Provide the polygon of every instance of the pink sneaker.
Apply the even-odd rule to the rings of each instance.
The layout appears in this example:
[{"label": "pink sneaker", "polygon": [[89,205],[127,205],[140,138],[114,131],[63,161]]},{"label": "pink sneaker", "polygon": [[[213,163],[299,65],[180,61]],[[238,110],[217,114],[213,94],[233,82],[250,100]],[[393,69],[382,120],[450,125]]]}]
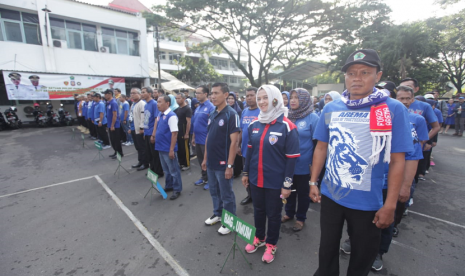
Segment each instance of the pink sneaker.
[{"label": "pink sneaker", "polygon": [[435,166],[435,163],[432,161],[430,161],[430,166]]},{"label": "pink sneaker", "polygon": [[256,237],[255,236],[253,244],[247,244],[246,248],[245,246],[245,251],[250,254],[256,252],[259,247],[261,247],[265,246],[265,239],[261,240],[260,240]]},{"label": "pink sneaker", "polygon": [[262,261],[268,263],[269,263],[273,262],[277,248],[277,246],[276,245],[268,244],[267,242],[266,247],[266,249],[264,255],[263,253]]}]

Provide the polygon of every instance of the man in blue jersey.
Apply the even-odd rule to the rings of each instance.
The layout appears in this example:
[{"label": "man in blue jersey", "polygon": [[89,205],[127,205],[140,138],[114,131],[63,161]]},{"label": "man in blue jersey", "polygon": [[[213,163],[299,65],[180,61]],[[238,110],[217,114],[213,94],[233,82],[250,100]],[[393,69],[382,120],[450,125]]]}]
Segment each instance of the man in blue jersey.
[{"label": "man in blue jersey", "polygon": [[92,141],[97,139],[97,135],[95,126],[93,120],[94,120],[93,116],[94,112],[94,103],[92,95],[92,91],[87,94],[88,103],[87,110],[87,123],[89,127],[89,130]]},{"label": "man in blue jersey", "polygon": [[177,142],[178,130],[178,118],[174,112],[170,109],[171,101],[170,96],[163,95],[158,97],[157,104],[159,112],[155,123],[154,132],[154,136],[155,148],[159,153],[160,160],[164,171],[166,175],[165,186],[165,191],[174,191],[169,200],[175,200],[180,196],[182,189],[182,182],[179,164],[177,155],[178,147]]},{"label": "man in blue jersey", "polygon": [[127,96],[123,94],[119,97],[119,102],[121,103],[120,112],[119,116],[120,116],[121,127],[123,130],[123,134],[126,138],[127,143],[123,143],[123,145],[128,146],[130,146],[134,144],[132,137],[128,132],[130,129],[129,115],[130,107],[129,103],[127,100]]},{"label": "man in blue jersey", "polygon": [[[248,137],[248,127],[252,121],[257,120],[259,113],[260,115],[260,110],[257,105],[256,98],[257,88],[253,87],[249,87],[246,91],[246,106],[248,107],[243,110],[241,118],[241,126],[240,124],[241,131],[238,137],[238,145],[239,145],[238,149],[237,154],[241,155],[243,160],[243,164],[245,165],[245,161],[247,149]],[[250,185],[246,187],[247,195],[240,203],[241,205],[245,205],[252,202],[251,192]]]},{"label": "man in blue jersey", "polygon": [[107,100],[106,109],[106,114],[109,133],[111,145],[114,150],[114,154],[110,155],[111,158],[116,159],[117,152],[123,157],[122,145],[121,147],[120,124],[120,119],[118,115],[118,108],[119,110],[118,104],[116,100],[113,96],[113,90],[107,89],[104,93],[105,99]]},{"label": "man in blue jersey", "polygon": [[[346,219],[351,242],[351,255],[347,275],[367,276],[378,253],[382,230],[392,224],[404,173],[405,161],[405,154],[413,149],[412,144],[403,142],[411,139],[407,109],[399,102],[389,98],[389,93],[385,90],[380,90],[374,87],[382,76],[381,61],[376,51],[364,48],[351,54],[342,69],[345,74],[345,85],[348,89],[342,93],[341,100],[334,101],[324,107],[313,137],[318,140],[314,155],[310,183],[310,197],[313,202],[321,202],[320,226],[321,232],[319,255],[319,270],[314,274],[328,276],[339,275],[339,246],[344,222]],[[385,203],[383,204],[384,163],[389,163],[388,192]],[[326,161],[326,172],[321,187],[321,197],[317,185],[318,176]]]},{"label": "man in blue jersey", "polygon": [[108,135],[106,130],[107,124],[106,110],[105,105],[102,100],[101,94],[95,92],[94,97],[94,105],[95,103],[94,112],[94,123],[97,128],[97,131],[98,135],[102,142],[103,149],[106,149],[111,148],[109,138],[108,140]]},{"label": "man in blue jersey", "polygon": [[[208,130],[207,129],[209,117],[211,112],[213,112],[215,108],[208,98],[209,90],[206,85],[202,85],[197,87],[195,93],[196,97],[199,102],[199,105],[195,112],[191,129],[193,134],[192,135],[192,145],[196,150],[197,159],[200,165],[201,165],[204,160],[205,144],[206,139]],[[205,185],[204,189],[208,189],[208,176],[206,170],[202,169],[201,174],[201,178],[193,184],[198,185]]]},{"label": "man in blue jersey", "polygon": [[[143,123],[144,133],[145,147],[148,161],[150,169],[154,172],[160,177],[163,177],[164,175],[160,160],[159,153],[155,149],[154,133],[154,129],[155,121],[159,113],[156,101],[152,99],[153,91],[151,87],[143,87],[141,90],[141,98],[147,103],[144,107],[144,119]],[[141,167],[137,170],[142,170]]]},{"label": "man in blue jersey", "polygon": [[[236,205],[234,193],[232,189],[233,177],[233,169],[236,152],[239,129],[239,117],[234,109],[227,105],[226,100],[229,94],[229,86],[225,83],[214,83],[212,86],[212,101],[216,108],[212,113],[208,121],[208,134],[205,143],[205,158],[202,163],[202,169],[208,171],[209,187],[213,203],[213,215],[205,221],[205,225],[212,225],[222,220],[221,219],[223,208],[234,215],[236,214]],[[222,225],[218,230],[218,234],[225,235],[231,232],[229,229]]]}]

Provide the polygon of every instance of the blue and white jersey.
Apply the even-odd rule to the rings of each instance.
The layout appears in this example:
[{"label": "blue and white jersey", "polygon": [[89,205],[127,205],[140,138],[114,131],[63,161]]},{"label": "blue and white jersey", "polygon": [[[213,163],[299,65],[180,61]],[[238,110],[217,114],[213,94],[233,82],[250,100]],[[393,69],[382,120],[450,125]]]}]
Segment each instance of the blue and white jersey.
[{"label": "blue and white jersey", "polygon": [[411,129],[414,150],[405,154],[405,160],[418,160],[423,159],[423,152],[421,144],[421,141],[425,141],[429,140],[428,129],[426,124],[426,120],[421,116],[417,114],[413,113],[409,113],[409,118]]},{"label": "blue and white jersey", "polygon": [[[326,171],[321,188],[321,193],[331,199],[338,204],[351,209],[367,211],[374,211],[380,209],[383,204],[382,190],[384,179],[384,150],[381,152],[378,163],[372,166],[369,161],[372,154],[372,144],[373,140],[370,130],[370,106],[357,109],[350,109],[340,100],[336,100],[325,106],[323,110],[314,135],[314,139],[328,143]],[[412,143],[405,143],[412,139],[407,110],[399,101],[390,98],[385,100],[390,112],[392,123],[392,134],[391,153],[405,153],[413,150]]]}]

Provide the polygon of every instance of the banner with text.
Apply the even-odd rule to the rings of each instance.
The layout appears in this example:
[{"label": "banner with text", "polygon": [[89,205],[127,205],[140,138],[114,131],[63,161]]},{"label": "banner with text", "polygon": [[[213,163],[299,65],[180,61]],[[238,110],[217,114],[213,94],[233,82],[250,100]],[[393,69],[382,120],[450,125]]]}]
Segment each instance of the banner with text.
[{"label": "banner with text", "polygon": [[84,94],[91,91],[103,93],[107,89],[119,88],[123,94],[126,94],[125,87],[125,78],[117,78],[93,76],[54,74],[34,73],[7,71],[3,71],[7,95],[9,100],[65,100],[74,99],[73,94]]}]

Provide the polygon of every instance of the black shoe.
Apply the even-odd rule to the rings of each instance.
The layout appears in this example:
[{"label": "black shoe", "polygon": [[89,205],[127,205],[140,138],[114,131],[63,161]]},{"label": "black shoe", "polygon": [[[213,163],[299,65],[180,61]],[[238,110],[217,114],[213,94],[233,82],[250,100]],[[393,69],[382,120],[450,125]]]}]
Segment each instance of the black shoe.
[{"label": "black shoe", "polygon": [[168,192],[173,191],[173,188],[167,188],[163,190],[166,192]]},{"label": "black shoe", "polygon": [[130,166],[133,168],[138,168],[142,166],[143,165],[139,163],[135,165]]},{"label": "black shoe", "polygon": [[116,153],[108,156],[112,158],[115,157],[116,157]]},{"label": "black shoe", "polygon": [[252,202],[252,198],[249,196],[245,197],[240,203],[241,205],[245,205]]},{"label": "black shoe", "polygon": [[137,169],[137,171],[141,171],[149,168],[148,167],[148,166],[143,165],[141,166]]},{"label": "black shoe", "polygon": [[393,230],[393,237],[397,237],[399,233],[399,229],[396,227],[394,227]]},{"label": "black shoe", "polygon": [[179,197],[181,193],[176,191],[175,190],[170,198],[170,200],[174,200],[178,198]]},{"label": "black shoe", "polygon": [[110,158],[114,160],[118,158],[116,156],[112,156],[112,157]]}]

